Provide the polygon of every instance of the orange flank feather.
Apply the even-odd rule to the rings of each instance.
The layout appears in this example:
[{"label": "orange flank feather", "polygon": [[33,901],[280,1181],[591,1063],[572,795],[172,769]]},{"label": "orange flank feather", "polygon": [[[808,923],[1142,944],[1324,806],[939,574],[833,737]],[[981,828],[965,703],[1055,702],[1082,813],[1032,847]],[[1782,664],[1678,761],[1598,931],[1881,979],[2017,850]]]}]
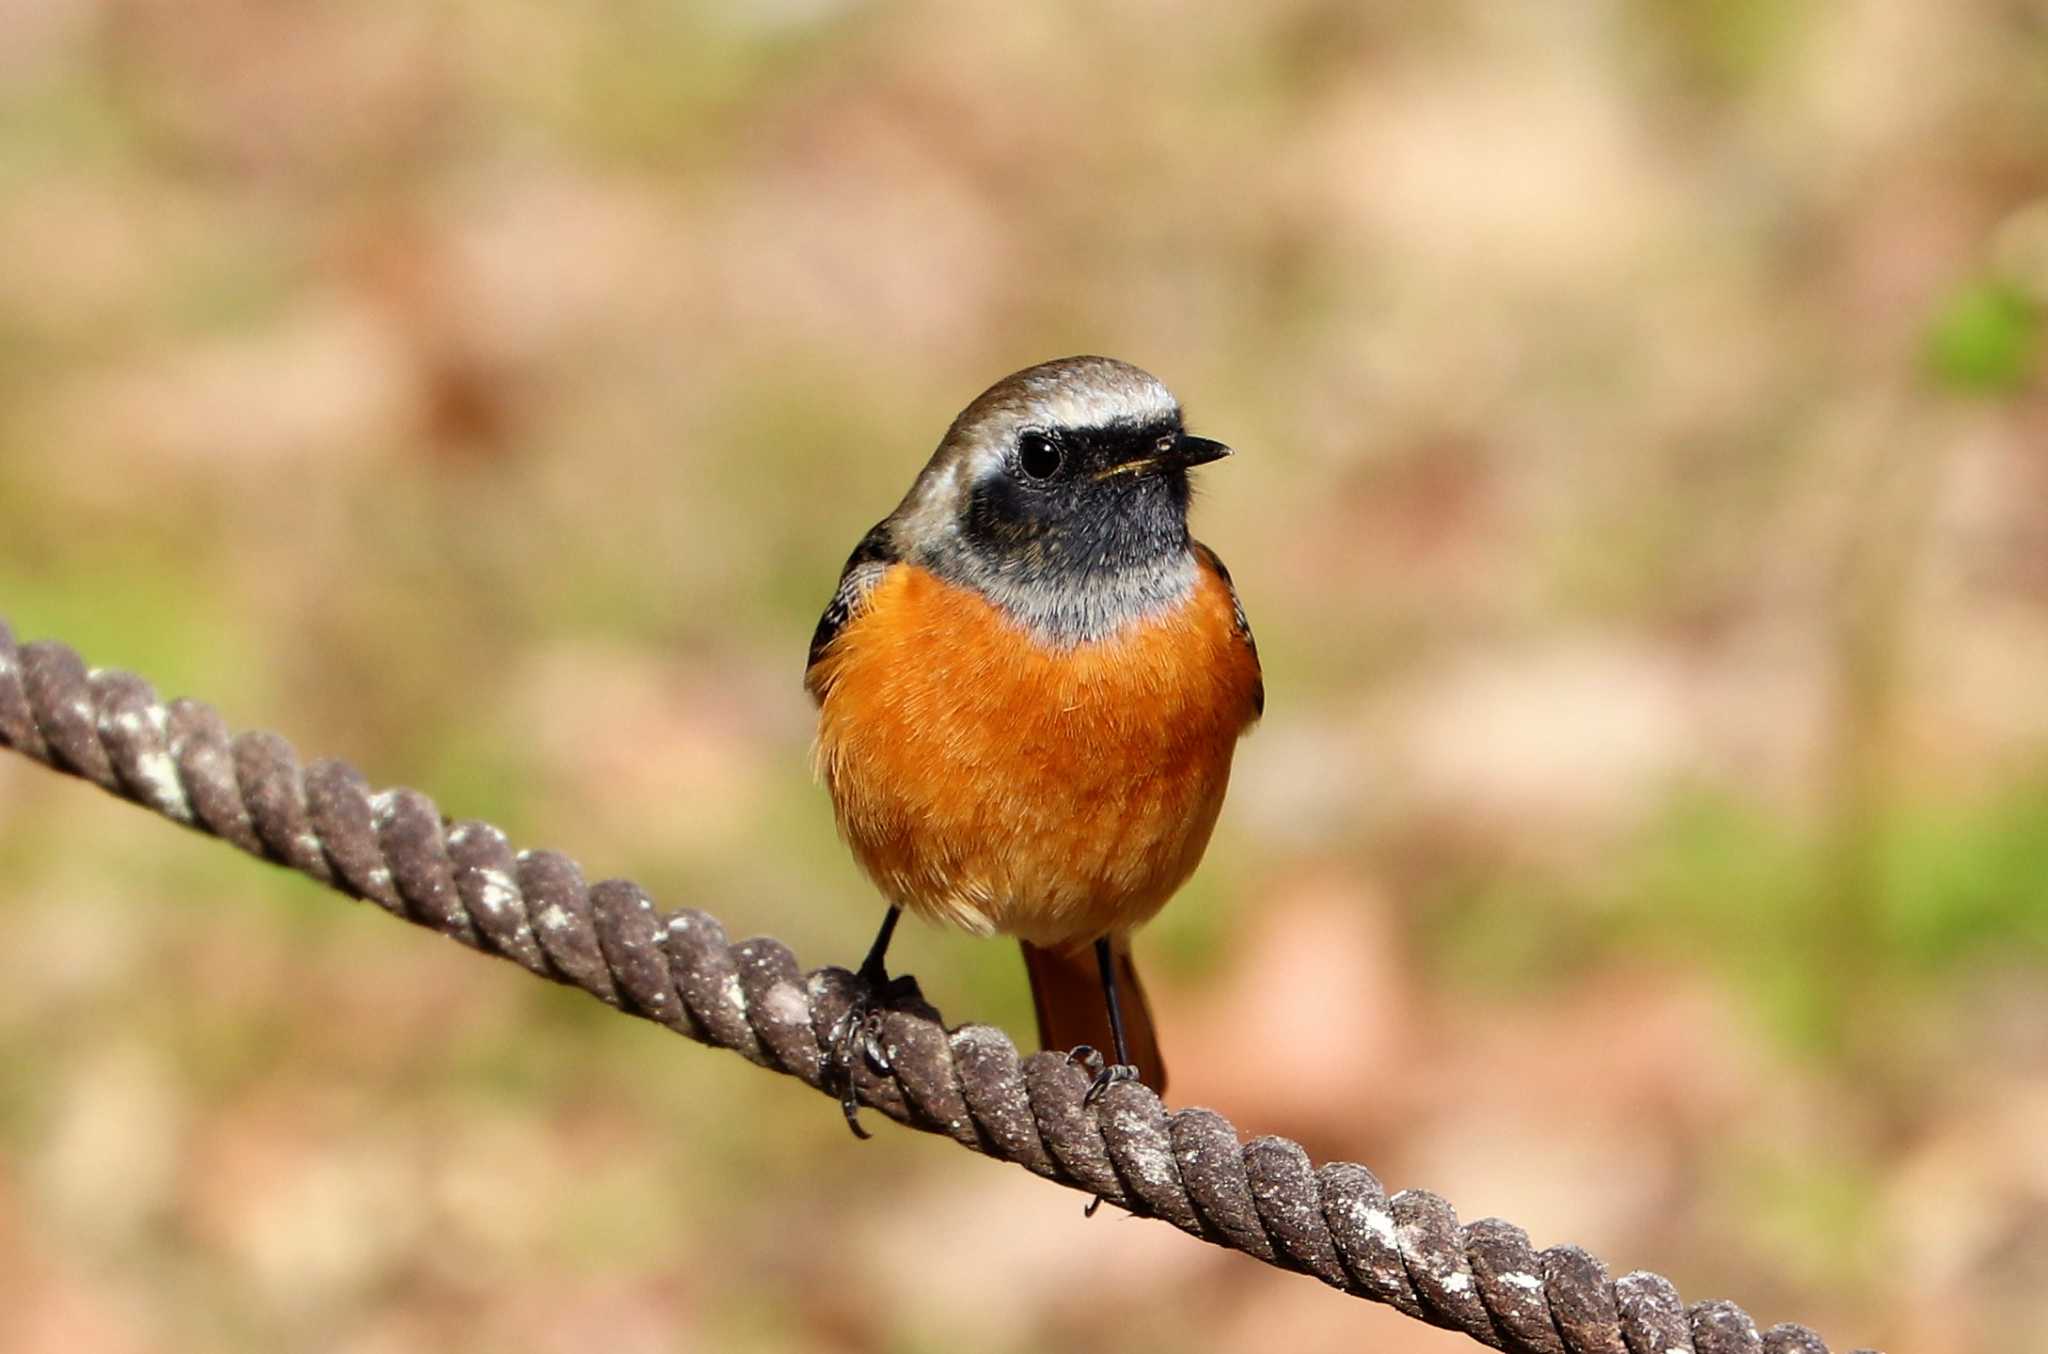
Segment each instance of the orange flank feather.
[{"label": "orange flank feather", "polygon": [[1200,551],[1199,583],[1188,601],[1167,614],[1139,620],[1108,638],[1059,648],[1044,645],[980,594],[907,563],[892,564],[812,668],[807,681],[822,705],[817,762],[852,852],[886,897],[920,915],[1061,950],[1127,931],[1152,917],[1198,865],[1223,801],[1236,739],[1258,717],[1258,661],[1237,624],[1231,590]]}]

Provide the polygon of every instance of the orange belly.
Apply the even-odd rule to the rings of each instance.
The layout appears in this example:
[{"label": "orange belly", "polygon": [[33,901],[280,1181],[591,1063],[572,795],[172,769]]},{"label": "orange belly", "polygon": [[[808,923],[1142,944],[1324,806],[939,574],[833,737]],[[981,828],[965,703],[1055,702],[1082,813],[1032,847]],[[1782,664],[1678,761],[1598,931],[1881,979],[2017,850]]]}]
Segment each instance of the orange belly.
[{"label": "orange belly", "polygon": [[822,698],[817,761],[845,838],[885,897],[922,915],[1053,947],[1128,929],[1151,917],[1196,868],[1223,802],[1235,741],[1256,717],[1257,662],[1234,628],[1230,590],[1205,569],[1191,599],[1175,613],[1137,623],[1114,637],[1062,650],[1045,649],[987,599],[911,565],[897,564],[879,581],[862,612],[839,633],[811,677]]}]

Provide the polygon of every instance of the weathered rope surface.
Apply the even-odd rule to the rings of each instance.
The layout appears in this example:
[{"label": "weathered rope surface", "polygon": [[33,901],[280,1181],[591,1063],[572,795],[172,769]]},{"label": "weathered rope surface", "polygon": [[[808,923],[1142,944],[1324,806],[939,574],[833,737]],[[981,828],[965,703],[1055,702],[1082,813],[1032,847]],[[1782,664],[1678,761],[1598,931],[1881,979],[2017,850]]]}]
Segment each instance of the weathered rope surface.
[{"label": "weathered rope surface", "polygon": [[[821,1089],[820,1048],[847,1005],[852,975],[833,967],[805,973],[785,945],[768,937],[730,943],[718,920],[692,908],[662,913],[636,884],[618,879],[587,885],[576,862],[554,851],[515,851],[501,830],[480,821],[446,822],[426,795],[407,789],[373,792],[356,769],[334,760],[301,766],[285,739],[263,731],[232,735],[215,710],[191,699],[162,703],[145,680],[120,671],[88,671],[73,650],[51,641],[20,646],[0,618],[0,745],[483,951]],[[882,1029],[892,1074],[857,1069],[860,1100],[889,1117],[1268,1262],[1517,1354],[1828,1354],[1813,1330],[1786,1323],[1761,1332],[1743,1309],[1722,1300],[1685,1305],[1667,1278],[1638,1270],[1610,1282],[1602,1262],[1575,1245],[1533,1250],[1523,1229],[1495,1218],[1461,1225],[1446,1200],[1418,1189],[1388,1195],[1367,1167],[1342,1162],[1315,1167],[1299,1144],[1272,1135],[1243,1142],[1230,1122],[1204,1108],[1167,1111],[1153,1092],[1133,1082],[1114,1085],[1095,1107],[1082,1104],[1090,1078],[1057,1053],[1021,1057],[1003,1031],[974,1023],[949,1030],[936,1020],[892,1010]]]}]

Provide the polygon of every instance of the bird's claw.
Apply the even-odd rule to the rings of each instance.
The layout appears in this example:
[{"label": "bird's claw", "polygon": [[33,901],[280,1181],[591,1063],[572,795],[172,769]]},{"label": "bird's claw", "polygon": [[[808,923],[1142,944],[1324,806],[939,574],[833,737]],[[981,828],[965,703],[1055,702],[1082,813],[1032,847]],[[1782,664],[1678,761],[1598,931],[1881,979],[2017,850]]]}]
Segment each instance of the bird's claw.
[{"label": "bird's claw", "polygon": [[[1140,1080],[1139,1070],[1131,1064],[1109,1064],[1101,1052],[1092,1045],[1077,1045],[1066,1055],[1068,1063],[1079,1066],[1092,1074],[1091,1083],[1083,1099],[1084,1106],[1092,1106],[1116,1083]],[[1092,1218],[1104,1201],[1101,1196],[1096,1196],[1084,1207],[1084,1217]]]},{"label": "bird's claw", "polygon": [[832,1026],[827,1048],[820,1056],[820,1077],[826,1087],[839,1091],[840,1107],[852,1134],[862,1140],[872,1137],[859,1121],[859,1105],[855,1073],[857,1061],[864,1061],[876,1075],[891,1075],[893,1065],[882,1037],[884,1011],[902,1003],[923,1001],[916,979],[906,974],[891,979],[882,974],[863,971],[855,975],[856,989],[844,1013]]},{"label": "bird's claw", "polygon": [[1069,1063],[1079,1065],[1092,1074],[1091,1083],[1083,1099],[1084,1106],[1092,1106],[1098,1102],[1111,1086],[1127,1081],[1137,1081],[1141,1077],[1138,1068],[1129,1064],[1109,1064],[1099,1049],[1086,1044],[1077,1046],[1066,1055]]}]

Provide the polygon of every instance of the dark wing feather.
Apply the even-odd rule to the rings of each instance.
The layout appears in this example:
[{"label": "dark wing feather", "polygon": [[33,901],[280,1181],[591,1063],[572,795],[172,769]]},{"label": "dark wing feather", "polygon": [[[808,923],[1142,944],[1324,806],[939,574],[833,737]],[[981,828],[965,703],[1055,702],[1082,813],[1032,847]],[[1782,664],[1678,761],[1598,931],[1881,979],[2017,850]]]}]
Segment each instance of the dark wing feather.
[{"label": "dark wing feather", "polygon": [[[1214,550],[1199,541],[1194,541],[1190,543],[1199,558],[1223,583],[1232,601],[1234,629],[1249,651],[1256,667],[1258,663],[1257,645],[1243,607],[1228,570]],[[1265,708],[1265,692],[1262,675],[1254,693],[1255,710],[1262,716]]]},{"label": "dark wing feather", "polygon": [[812,684],[812,676],[821,658],[836,636],[863,608],[870,592],[897,557],[884,522],[870,530],[852,552],[843,570],[836,590],[820,619],[812,637],[806,667],[806,685],[815,697],[822,695]]}]

